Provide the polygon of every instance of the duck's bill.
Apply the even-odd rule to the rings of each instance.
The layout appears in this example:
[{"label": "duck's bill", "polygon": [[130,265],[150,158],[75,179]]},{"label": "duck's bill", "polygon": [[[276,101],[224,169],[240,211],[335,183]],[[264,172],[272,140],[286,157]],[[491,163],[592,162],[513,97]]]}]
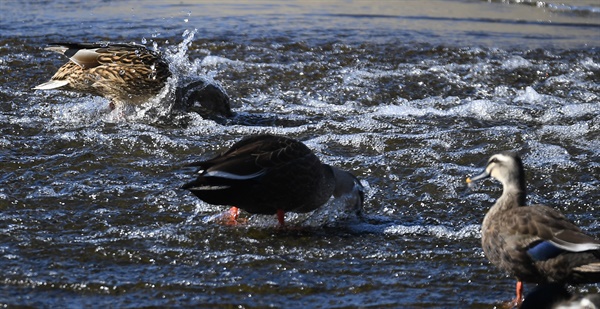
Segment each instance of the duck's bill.
[{"label": "duck's bill", "polygon": [[466,181],[468,185],[469,184],[470,184],[477,181],[490,177],[490,174],[486,171],[484,171],[484,172],[476,176],[472,177],[467,177]]}]

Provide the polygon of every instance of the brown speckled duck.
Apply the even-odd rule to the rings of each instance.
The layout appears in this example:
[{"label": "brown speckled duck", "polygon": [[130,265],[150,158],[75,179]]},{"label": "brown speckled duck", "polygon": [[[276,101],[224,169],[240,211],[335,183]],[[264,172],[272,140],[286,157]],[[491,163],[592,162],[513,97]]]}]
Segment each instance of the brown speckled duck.
[{"label": "brown speckled duck", "polygon": [[[50,45],[45,49],[63,54],[69,58],[68,62],[58,69],[49,81],[33,88],[38,90],[59,89],[64,89],[101,96],[111,100],[110,107],[114,109],[117,105],[126,104],[139,104],[147,101],[158,94],[166,84],[167,80],[171,75],[169,66],[159,53],[149,50],[145,46],[136,44],[102,43],[56,43]],[[178,106],[189,107],[204,116],[210,116],[214,115],[228,117],[232,115],[228,97],[216,86],[201,81],[197,81],[177,89],[175,99]]]},{"label": "brown speckled duck", "polygon": [[517,277],[517,295],[515,301],[516,306],[521,305],[523,294],[523,282],[543,284],[548,283],[568,283],[572,284],[600,282],[600,241],[584,233],[555,209],[544,205],[525,205],[526,195],[526,186],[523,165],[519,156],[513,153],[507,152],[493,155],[488,161],[485,171],[481,174],[472,178],[467,178],[468,183],[491,177],[501,182],[503,186],[503,193],[486,215],[482,224],[482,247],[487,258],[497,267]]},{"label": "brown speckled duck", "polygon": [[231,213],[235,221],[238,207],[252,214],[277,214],[280,225],[284,226],[284,212],[304,213],[312,211],[324,205],[331,197],[352,196],[349,208],[357,212],[361,212],[363,200],[363,188],[358,179],[350,173],[320,162],[317,156],[303,143],[289,138],[270,135],[259,135],[242,139],[225,152],[209,160],[190,164],[201,168],[200,175],[195,180],[181,187],[190,191],[202,200],[210,204],[234,206]]}]

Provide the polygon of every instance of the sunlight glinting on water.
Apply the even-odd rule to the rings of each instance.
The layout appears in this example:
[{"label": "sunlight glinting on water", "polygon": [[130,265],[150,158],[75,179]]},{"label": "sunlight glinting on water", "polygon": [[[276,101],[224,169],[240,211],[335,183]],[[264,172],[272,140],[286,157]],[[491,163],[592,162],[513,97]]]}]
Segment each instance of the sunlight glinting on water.
[{"label": "sunlight glinting on water", "polygon": [[[423,2],[422,6],[397,6],[391,2],[269,3],[204,3],[196,5],[146,2],[140,8],[129,2],[76,4],[56,1],[43,8],[49,13],[35,15],[37,3],[21,2],[19,14],[9,14],[0,23],[5,35],[0,53],[0,213],[1,304],[46,307],[126,307],[155,306],[328,308],[333,307],[447,308],[459,305],[475,308],[492,308],[513,297],[514,280],[489,264],[481,248],[480,221],[503,189],[492,180],[468,187],[464,179],[481,172],[489,155],[506,150],[521,152],[527,173],[529,203],[542,203],[554,206],[592,236],[600,233],[597,213],[600,197],[600,105],[597,4],[593,2],[471,1]],[[308,214],[286,213],[289,229],[279,229],[276,216],[241,214],[240,224],[233,226],[222,224],[229,207],[207,204],[179,187],[195,177],[196,169],[184,165],[218,155],[244,136],[268,133],[301,139],[325,163],[353,172],[365,188],[365,206],[361,213],[348,209],[343,196]],[[110,110],[107,98],[65,91],[43,91],[30,89],[47,80],[67,58],[42,48],[53,41],[87,41],[139,42],[163,54],[173,74],[159,95],[143,104]],[[214,84],[230,96],[234,117],[221,121],[205,119],[195,112],[175,109],[172,98],[176,88],[198,79]],[[598,292],[597,284],[575,288],[581,292]],[[0,12],[14,12],[14,8],[0,3]]]}]

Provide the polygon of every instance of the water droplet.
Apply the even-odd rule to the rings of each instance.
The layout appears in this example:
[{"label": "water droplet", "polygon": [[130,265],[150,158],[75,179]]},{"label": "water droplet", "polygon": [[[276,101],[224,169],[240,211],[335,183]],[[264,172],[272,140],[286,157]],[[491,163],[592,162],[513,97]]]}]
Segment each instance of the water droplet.
[{"label": "water droplet", "polygon": [[124,70],[120,70],[119,73],[119,75],[125,75],[125,71]]},{"label": "water droplet", "polygon": [[141,42],[142,44],[146,44],[147,42],[146,38],[144,37],[142,37]]}]

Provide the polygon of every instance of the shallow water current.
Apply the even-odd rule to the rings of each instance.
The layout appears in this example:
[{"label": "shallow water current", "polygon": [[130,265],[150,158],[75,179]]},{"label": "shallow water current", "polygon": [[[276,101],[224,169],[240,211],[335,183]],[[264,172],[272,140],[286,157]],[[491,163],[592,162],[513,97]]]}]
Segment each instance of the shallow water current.
[{"label": "shallow water current", "polygon": [[[512,149],[524,156],[530,203],[551,204],[593,236],[600,237],[600,6],[597,1],[564,1],[560,2],[451,0],[447,1],[260,1],[203,1],[193,4],[177,1],[89,1],[7,1],[0,3],[0,304],[40,307],[96,307],[335,308],[494,308],[513,298],[515,280],[488,263],[480,247],[479,225],[501,191],[500,183],[490,180],[468,189],[464,178],[481,172],[490,154]],[[367,189],[363,218],[352,218],[331,203],[311,214],[287,216],[291,227],[279,230],[275,216],[243,216],[248,222],[228,227],[214,219],[228,208],[204,203],[178,187],[195,177],[187,162],[213,157],[246,135],[270,133],[301,139],[325,162],[352,171]],[[47,43],[62,42],[136,42],[164,52],[176,78],[193,77],[215,82],[230,95],[235,117],[219,123],[190,112],[173,111],[158,99],[134,109],[111,111],[103,98],[62,91],[38,91],[31,88],[48,80],[66,58],[43,48]],[[599,292],[598,284],[573,287],[577,293]]]}]

